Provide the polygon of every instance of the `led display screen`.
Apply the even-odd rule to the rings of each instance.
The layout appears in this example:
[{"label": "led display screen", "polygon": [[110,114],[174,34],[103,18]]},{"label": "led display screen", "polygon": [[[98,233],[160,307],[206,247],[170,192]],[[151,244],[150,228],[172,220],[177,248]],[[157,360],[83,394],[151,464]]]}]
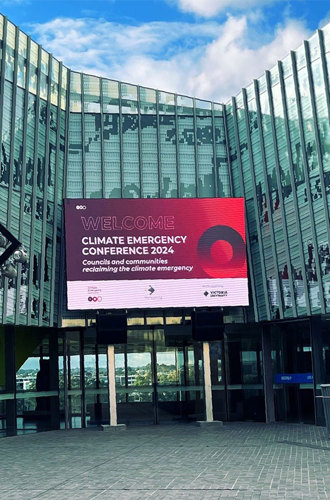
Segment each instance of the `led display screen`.
[{"label": "led display screen", "polygon": [[202,199],[68,199],[64,200],[65,210],[68,308],[73,309],[119,309],[134,308],[235,306],[248,304],[248,296],[244,204],[243,198],[206,198]]}]

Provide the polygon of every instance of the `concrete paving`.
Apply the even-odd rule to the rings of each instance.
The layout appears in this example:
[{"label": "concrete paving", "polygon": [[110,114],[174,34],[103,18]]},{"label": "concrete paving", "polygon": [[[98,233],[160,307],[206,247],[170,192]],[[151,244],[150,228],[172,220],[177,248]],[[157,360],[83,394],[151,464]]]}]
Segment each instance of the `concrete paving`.
[{"label": "concrete paving", "polygon": [[240,499],[248,500],[279,499],[283,500],[300,499],[330,499],[330,442],[325,428],[306,425],[287,424],[229,423],[221,427],[205,429],[188,424],[142,427],[128,427],[126,432],[108,433],[94,429],[63,431],[55,431],[0,439],[0,498],[8,500],[26,500],[35,499],[60,500],[123,499],[127,500],[148,499]]}]

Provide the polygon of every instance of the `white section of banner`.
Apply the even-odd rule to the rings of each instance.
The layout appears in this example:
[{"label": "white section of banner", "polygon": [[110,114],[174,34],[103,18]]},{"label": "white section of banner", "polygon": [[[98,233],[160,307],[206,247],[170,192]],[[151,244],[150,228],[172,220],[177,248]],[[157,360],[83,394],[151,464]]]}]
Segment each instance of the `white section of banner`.
[{"label": "white section of banner", "polygon": [[163,280],[130,280],[96,281],[67,281],[68,299],[68,310],[107,309],[185,307],[240,306],[248,305],[248,278],[226,278],[218,279]]}]

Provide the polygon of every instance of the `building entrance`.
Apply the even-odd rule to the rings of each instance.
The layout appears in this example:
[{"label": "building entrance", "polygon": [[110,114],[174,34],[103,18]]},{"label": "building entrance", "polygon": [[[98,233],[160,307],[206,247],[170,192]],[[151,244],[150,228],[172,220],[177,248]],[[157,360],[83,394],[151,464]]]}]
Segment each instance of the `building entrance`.
[{"label": "building entrance", "polygon": [[158,327],[148,329],[128,330],[128,345],[116,346],[115,351],[116,375],[117,408],[118,422],[129,424],[156,424],[204,419],[204,398],[202,364],[202,353],[200,344],[185,345],[179,341],[172,345],[164,330]]}]

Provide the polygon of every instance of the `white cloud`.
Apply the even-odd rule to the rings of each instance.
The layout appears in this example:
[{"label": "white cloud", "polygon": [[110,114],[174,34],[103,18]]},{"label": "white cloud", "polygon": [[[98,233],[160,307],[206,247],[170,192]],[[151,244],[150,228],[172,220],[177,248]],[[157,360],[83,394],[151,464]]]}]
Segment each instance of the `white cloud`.
[{"label": "white cloud", "polygon": [[249,36],[246,18],[229,18],[224,28],[221,36],[209,44],[201,61],[201,70],[194,83],[200,94],[211,95],[216,91],[226,100],[232,95],[238,93],[241,87],[246,86],[255,78],[259,77],[265,70],[270,69],[275,65],[277,60],[284,58],[291,50],[297,48],[306,37],[310,34],[301,23],[293,20],[287,22],[285,26],[278,27],[272,40],[253,48],[249,48]]},{"label": "white cloud", "polygon": [[187,12],[193,13],[199,16],[208,17],[214,16],[223,11],[230,10],[246,10],[250,9],[254,7],[258,7],[273,3],[278,0],[175,0],[178,6],[182,11]]},{"label": "white cloud", "polygon": [[30,26],[39,42],[69,67],[76,70],[142,85],[223,102],[264,72],[298,46],[309,34],[303,23],[288,19],[284,25],[279,25],[272,35],[263,33],[260,24],[253,24],[253,32],[249,32],[249,18],[245,16],[228,18],[224,25],[213,22],[193,23],[179,23],[153,22],[135,26],[111,23],[105,20],[87,19],[56,19],[47,23]]}]

